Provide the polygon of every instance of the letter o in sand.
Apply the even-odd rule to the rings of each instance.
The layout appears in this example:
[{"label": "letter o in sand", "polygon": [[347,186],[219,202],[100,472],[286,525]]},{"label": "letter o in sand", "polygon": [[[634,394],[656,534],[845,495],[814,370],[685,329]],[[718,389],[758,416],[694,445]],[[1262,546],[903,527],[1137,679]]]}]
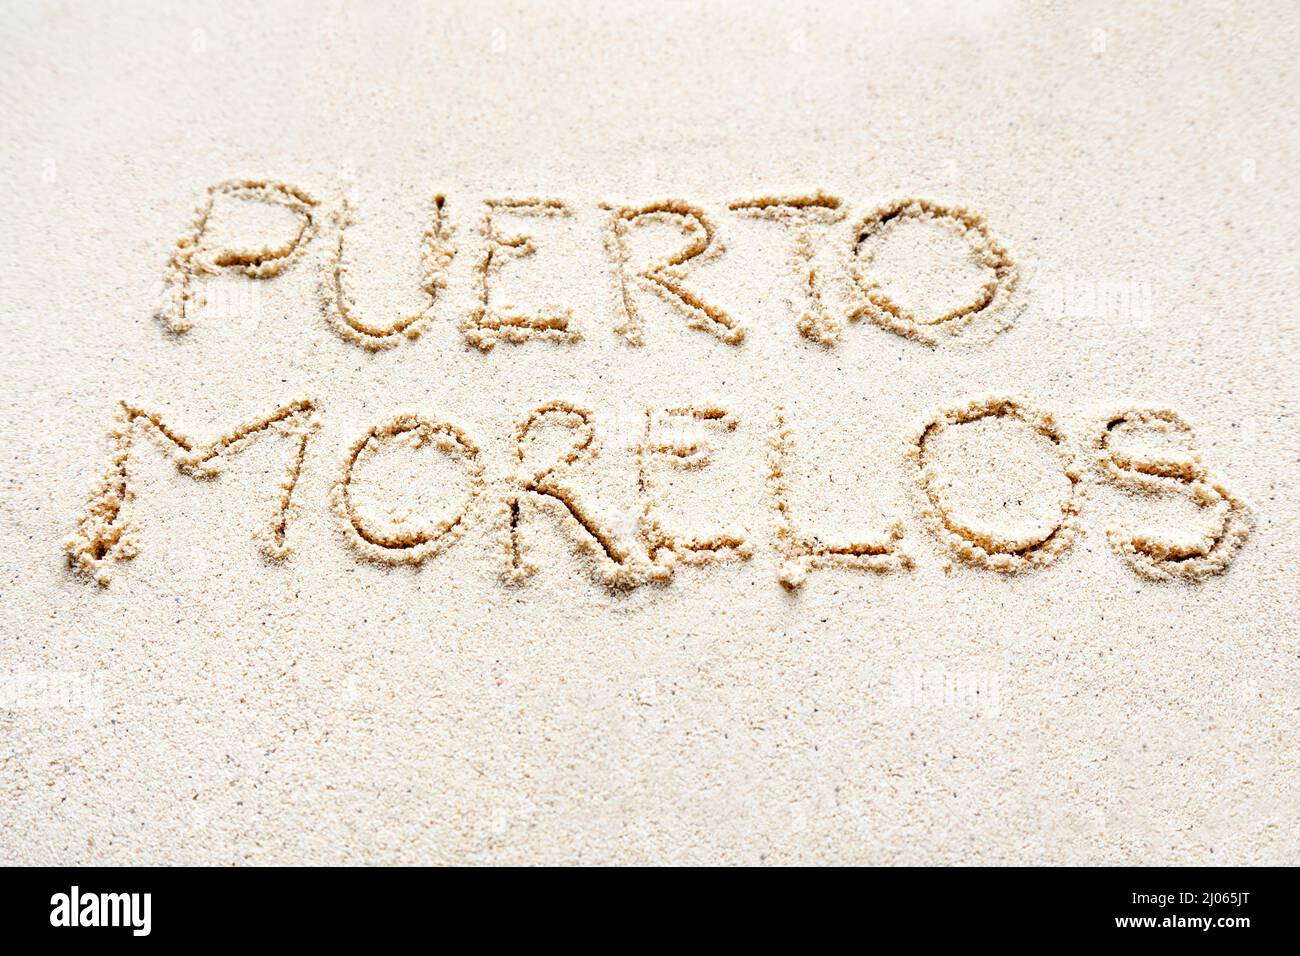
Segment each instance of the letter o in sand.
[{"label": "letter o in sand", "polygon": [[[482,467],[477,447],[460,428],[449,423],[432,421],[414,414],[403,414],[372,428],[353,445],[345,461],[342,476],[335,488],[333,498],[336,508],[346,521],[349,542],[364,557],[380,562],[417,564],[441,552],[454,543],[465,527],[470,509],[483,487]],[[381,520],[358,505],[353,487],[357,467],[387,448],[404,441],[417,449],[430,444],[451,458],[462,462],[469,477],[468,495],[460,506],[447,515],[406,528],[404,520]]]},{"label": "letter o in sand", "polygon": [[[976,319],[992,319],[994,332],[1010,324],[1014,294],[1020,273],[1004,245],[991,234],[983,218],[964,207],[937,203],[927,199],[907,198],[884,205],[865,217],[855,231],[848,270],[866,298],[849,316],[853,320],[864,314],[873,322],[900,335],[931,345],[938,344],[940,337],[959,333]],[[926,223],[949,229],[969,245],[973,261],[985,278],[971,301],[924,319],[892,298],[866,268],[875,258],[875,250],[869,241],[883,237],[900,224],[908,221]]]},{"label": "letter o in sand", "polygon": [[[908,458],[916,470],[923,514],[931,531],[961,559],[976,566],[1009,573],[1048,564],[1069,548],[1078,529],[1078,517],[1083,488],[1080,462],[1050,414],[1008,398],[989,398],[974,401],[964,407],[946,410],[924,426],[909,447]],[[1046,439],[1059,457],[1060,467],[1070,487],[1047,531],[1039,529],[1021,533],[1005,532],[958,518],[932,455],[933,446],[945,432],[985,419],[1012,419]]]}]

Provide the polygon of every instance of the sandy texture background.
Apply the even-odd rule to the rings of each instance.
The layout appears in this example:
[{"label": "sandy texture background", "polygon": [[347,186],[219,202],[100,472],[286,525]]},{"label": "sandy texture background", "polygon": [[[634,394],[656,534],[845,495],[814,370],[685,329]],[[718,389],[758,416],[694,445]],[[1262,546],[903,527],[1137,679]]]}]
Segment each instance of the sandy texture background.
[{"label": "sandy texture background", "polygon": [[[476,3],[472,5],[4,4],[1,292],[4,455],[0,457],[0,863],[502,862],[1295,863],[1297,858],[1296,403],[1296,14],[1291,5],[1044,6],[1013,4],[654,5]],[[940,410],[993,393],[1049,410],[1082,456],[1095,419],[1115,407],[1173,408],[1191,422],[1204,464],[1252,508],[1255,530],[1225,572],[1194,584],[1143,579],[1108,546],[1104,529],[1129,522],[1196,536],[1204,514],[1179,495],[1147,501],[1104,486],[1091,462],[1074,545],[1049,566],[1010,576],[957,562],[921,521],[904,451],[917,428]],[[844,199],[848,218],[813,234],[836,316],[861,296],[842,274],[854,222],[888,199],[929,195],[982,213],[1022,269],[1022,309],[1010,329],[927,346],[860,320],[830,349],[798,334],[789,231],[726,209],[733,199],[816,188]],[[748,528],[751,559],[678,569],[671,583],[615,593],[594,580],[569,533],[537,507],[523,517],[539,572],[522,585],[505,585],[497,503],[514,470],[515,423],[552,398],[594,410],[600,456],[571,477],[591,512],[630,541],[638,516],[635,448],[646,409],[716,401],[736,415],[735,431],[710,431],[714,460],[702,470],[658,470],[665,519],[684,529]],[[378,323],[421,308],[419,246],[434,191],[443,193],[458,248],[424,336],[374,354],[343,340],[322,315],[315,290],[334,235],[328,217],[298,263],[275,280],[220,279],[187,334],[168,334],[153,314],[168,257],[209,185],[262,176],[300,185],[329,209],[347,192],[355,214],[346,254],[356,309]],[[372,425],[408,410],[460,423],[479,446],[486,488],[455,547],[417,567],[375,565],[354,553],[328,500],[349,446]],[[209,481],[195,482],[143,439],[131,464],[140,552],[103,588],[69,570],[63,549],[107,465],[118,402],[135,401],[202,443],[300,397],[319,402],[321,427],[306,449],[284,563],[265,560],[250,535],[267,523],[289,444],[259,439]],[[688,274],[687,285],[746,325],[743,344],[724,344],[642,289],[645,345],[623,339],[601,205],[672,197],[707,209],[726,251]],[[992,421],[936,450],[964,515],[1009,535],[1049,529],[1068,484],[1030,435]],[[583,339],[471,349],[458,325],[473,308],[484,198],[562,197],[573,216],[510,220],[539,250],[501,272],[497,302],[570,307]],[[824,540],[876,534],[901,519],[911,571],[815,570],[796,593],[782,587],[765,453],[780,408],[795,432],[789,480],[801,524]],[[895,295],[929,310],[966,301],[981,278],[951,236],[917,225],[876,260]],[[460,470],[431,446],[377,460],[357,490],[416,516],[448,512],[465,494]],[[214,210],[213,228],[232,240],[284,236],[288,213],[231,202]],[[670,224],[646,225],[636,241],[662,253],[682,241]]]}]

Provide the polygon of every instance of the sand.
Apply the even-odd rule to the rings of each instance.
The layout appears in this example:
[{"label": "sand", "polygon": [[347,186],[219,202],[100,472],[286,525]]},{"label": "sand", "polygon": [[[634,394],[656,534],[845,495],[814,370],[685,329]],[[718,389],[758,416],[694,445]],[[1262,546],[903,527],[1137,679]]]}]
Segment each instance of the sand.
[{"label": "sand", "polygon": [[659,9],[490,3],[467,5],[8,5],[3,43],[3,378],[0,864],[513,863],[1238,864],[1297,863],[1296,395],[1296,13],[1286,4],[1068,8],[1013,4],[666,5]]}]

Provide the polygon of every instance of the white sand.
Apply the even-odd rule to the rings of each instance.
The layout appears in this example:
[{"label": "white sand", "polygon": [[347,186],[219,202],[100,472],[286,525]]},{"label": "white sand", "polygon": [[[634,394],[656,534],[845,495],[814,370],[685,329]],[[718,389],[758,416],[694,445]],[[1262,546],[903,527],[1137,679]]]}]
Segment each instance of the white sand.
[{"label": "white sand", "polygon": [[[1008,3],[792,9],[788,4],[635,13],[581,2],[436,8],[20,5],[5,10],[3,212],[3,615],[0,628],[0,863],[534,862],[1291,863],[1297,862],[1296,449],[1296,14],[1287,3],[1049,11]],[[210,186],[235,179],[289,184],[302,195],[240,187],[217,192],[198,241],[168,264]],[[794,211],[750,201],[820,192]],[[667,259],[694,239],[708,249],[677,267]]]}]

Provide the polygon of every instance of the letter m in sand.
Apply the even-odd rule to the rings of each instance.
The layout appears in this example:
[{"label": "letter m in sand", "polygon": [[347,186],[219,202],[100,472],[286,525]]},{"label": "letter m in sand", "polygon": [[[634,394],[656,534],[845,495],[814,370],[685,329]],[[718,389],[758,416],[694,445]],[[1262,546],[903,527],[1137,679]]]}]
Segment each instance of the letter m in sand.
[{"label": "letter m in sand", "polygon": [[281,484],[269,526],[260,533],[263,551],[269,558],[282,559],[290,553],[285,534],[294,492],[310,438],[317,427],[314,401],[300,400],[284,406],[269,415],[241,425],[212,442],[202,446],[181,434],[158,415],[122,402],[118,424],[111,436],[113,450],[109,467],[94,493],[75,533],[64,543],[70,566],[106,586],[110,560],[128,560],[138,553],[137,532],[129,514],[135,495],[130,478],[129,464],[136,437],[143,433],[155,440],[173,459],[179,471],[197,479],[217,476],[226,460],[269,432],[292,439],[293,453]]}]

